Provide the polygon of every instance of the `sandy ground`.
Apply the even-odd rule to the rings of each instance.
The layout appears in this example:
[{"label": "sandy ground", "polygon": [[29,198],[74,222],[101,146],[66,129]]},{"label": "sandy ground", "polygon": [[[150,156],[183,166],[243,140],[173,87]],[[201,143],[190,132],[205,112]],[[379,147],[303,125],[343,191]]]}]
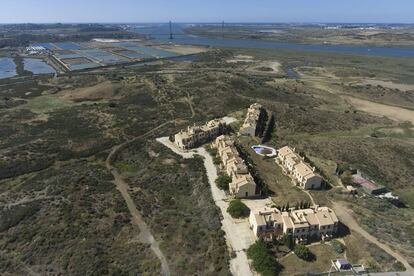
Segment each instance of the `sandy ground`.
[{"label": "sandy ground", "polygon": [[281,63],[277,61],[265,61],[255,60],[252,56],[244,55],[237,55],[230,59],[226,60],[227,63],[239,63],[237,62],[251,63],[247,69],[245,70],[252,72],[264,72],[259,70],[262,67],[269,68],[270,68],[274,71],[271,73],[276,73],[280,72],[281,68]]},{"label": "sandy ground", "polygon": [[202,53],[208,51],[208,48],[200,46],[186,45],[180,45],[173,44],[169,45],[162,45],[155,47],[164,50],[171,51],[182,55],[186,55],[193,54]]},{"label": "sandy ground", "polygon": [[381,104],[373,102],[352,97],[347,96],[346,98],[356,109],[378,116],[385,116],[391,119],[398,121],[408,121],[414,124],[414,111],[403,108]]},{"label": "sandy ground", "polygon": [[61,98],[69,100],[96,100],[110,98],[114,95],[115,87],[110,81],[106,81],[101,83],[94,86],[83,88],[71,90],[64,90],[56,94]]},{"label": "sandy ground", "polygon": [[386,81],[374,79],[364,79],[359,82],[356,84],[363,85],[368,85],[377,86],[379,85],[388,88],[392,89],[396,89],[407,92],[408,91],[414,91],[414,85],[400,83],[396,83],[391,81]]},{"label": "sandy ground", "polygon": [[238,120],[232,117],[224,117],[222,118],[226,123],[228,125],[232,123],[237,121]]},{"label": "sandy ground", "polygon": [[231,63],[246,62],[254,62],[254,60],[252,56],[246,55],[237,55],[235,56],[234,57],[234,58],[226,60],[227,63]]},{"label": "sandy ground", "polygon": [[[230,261],[230,269],[233,275],[247,276],[256,274],[251,270],[245,250],[256,241],[253,234],[249,227],[248,219],[240,220],[233,219],[226,211],[229,205],[226,194],[215,185],[215,181],[217,177],[217,171],[212,158],[208,152],[202,147],[190,151],[184,152],[177,148],[173,143],[169,141],[168,137],[163,137],[156,140],[184,158],[193,158],[195,154],[204,157],[204,164],[207,172],[207,176],[209,181],[213,198],[216,204],[220,209],[223,217],[222,224],[222,229],[226,232],[225,237],[230,248],[236,253],[236,257]],[[235,120],[227,116],[225,120],[233,121]]]},{"label": "sandy ground", "polygon": [[254,210],[259,209],[265,207],[269,207],[269,208],[275,203],[269,198],[265,198],[267,199],[257,199],[253,200],[249,199],[242,199],[242,201],[250,210]]},{"label": "sandy ground", "polygon": [[262,61],[264,62],[260,62],[258,67],[267,67],[271,68],[274,72],[279,72],[281,67],[281,66],[280,62],[276,61]]}]

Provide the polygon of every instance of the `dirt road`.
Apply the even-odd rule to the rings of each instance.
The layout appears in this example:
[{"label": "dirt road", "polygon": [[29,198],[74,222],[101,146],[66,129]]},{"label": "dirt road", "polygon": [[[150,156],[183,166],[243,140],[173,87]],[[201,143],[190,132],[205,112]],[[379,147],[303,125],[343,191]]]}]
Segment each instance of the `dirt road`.
[{"label": "dirt road", "polygon": [[358,233],[366,239],[372,243],[373,243],[379,247],[387,253],[392,256],[400,262],[405,266],[407,272],[414,274],[414,269],[402,255],[397,252],[393,250],[387,245],[381,242],[376,238],[370,234],[361,227],[360,227],[358,223],[352,216],[353,211],[347,208],[339,202],[332,202],[335,211],[340,221],[344,223],[349,229]]},{"label": "dirt road", "polygon": [[154,238],[150,231],[148,226],[143,219],[134,202],[129,193],[129,186],[123,179],[111,162],[113,157],[121,149],[125,146],[137,140],[149,135],[155,131],[163,127],[168,124],[174,121],[170,121],[160,125],[159,126],[144,134],[114,147],[111,151],[106,160],[106,166],[109,172],[110,171],[114,178],[114,183],[124,199],[126,203],[132,218],[132,224],[139,228],[140,231],[139,238],[141,242],[150,244],[152,250],[161,262],[162,275],[166,276],[170,276],[170,270],[166,259],[164,255],[160,249],[158,242]]}]

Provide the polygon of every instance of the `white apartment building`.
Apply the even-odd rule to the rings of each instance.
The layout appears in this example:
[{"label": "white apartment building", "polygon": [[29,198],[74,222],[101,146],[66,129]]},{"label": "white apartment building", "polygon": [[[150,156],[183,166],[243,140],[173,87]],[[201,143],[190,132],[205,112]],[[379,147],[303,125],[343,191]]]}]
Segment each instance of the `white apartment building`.
[{"label": "white apartment building", "polygon": [[226,125],[225,121],[217,119],[208,122],[204,125],[200,126],[190,126],[185,130],[181,131],[175,135],[174,140],[175,144],[180,148],[185,150],[198,147],[204,143],[212,140],[223,133],[225,131]]},{"label": "white apartment building", "polygon": [[280,163],[284,168],[285,172],[287,172],[301,188],[308,189],[317,189],[321,188],[322,180],[323,180],[321,176],[315,173],[315,169],[310,167],[309,165],[305,163],[300,155],[295,152],[295,150],[287,146],[286,146],[278,150],[278,155],[276,161]]},{"label": "white apartment building", "polygon": [[256,195],[256,184],[253,178],[249,172],[247,167],[243,159],[239,155],[236,148],[234,146],[234,142],[228,137],[221,135],[213,142],[213,147],[217,149],[218,154],[221,161],[221,168],[232,178],[232,182],[229,185],[229,193],[234,196],[238,198],[242,198],[251,197]]},{"label": "white apartment building", "polygon": [[259,104],[257,103],[253,103],[248,109],[246,117],[239,131],[240,135],[244,136],[248,136],[252,137],[256,136],[256,132],[257,124],[259,120],[262,108],[263,107]]},{"label": "white apartment building", "polygon": [[339,220],[333,210],[327,207],[322,207],[316,206],[312,208],[299,210],[291,210],[283,212],[275,208],[267,208],[267,207],[251,211],[249,218],[250,227],[257,238],[271,239],[273,237],[279,237],[284,234],[290,234],[296,243],[306,243],[310,240],[329,240],[335,235],[338,229]]}]

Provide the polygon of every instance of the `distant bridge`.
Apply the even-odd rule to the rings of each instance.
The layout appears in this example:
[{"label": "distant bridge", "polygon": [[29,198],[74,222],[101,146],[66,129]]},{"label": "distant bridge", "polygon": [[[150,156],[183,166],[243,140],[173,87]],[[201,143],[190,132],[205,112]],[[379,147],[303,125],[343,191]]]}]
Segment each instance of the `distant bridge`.
[{"label": "distant bridge", "polygon": [[[169,25],[169,33],[159,33],[153,32],[155,33],[143,34],[146,36],[149,38],[150,38],[153,36],[168,36],[171,41],[174,37],[179,36],[185,36],[188,34],[182,33],[173,33],[172,24],[173,24],[170,20]],[[224,30],[225,22],[223,21],[221,25],[222,37],[224,37]]]}]

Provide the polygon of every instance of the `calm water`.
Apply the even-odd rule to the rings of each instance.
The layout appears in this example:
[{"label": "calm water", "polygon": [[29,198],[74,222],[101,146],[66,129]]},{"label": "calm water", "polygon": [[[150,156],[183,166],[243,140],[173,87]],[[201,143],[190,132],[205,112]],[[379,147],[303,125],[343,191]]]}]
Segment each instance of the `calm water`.
[{"label": "calm water", "polygon": [[[326,52],[347,54],[375,56],[392,57],[407,57],[414,58],[414,48],[382,47],[348,46],[350,45],[322,45],[290,43],[284,43],[247,39],[229,39],[213,38],[199,37],[185,34],[183,29],[186,25],[181,25],[175,24],[173,28],[173,33],[176,35],[172,41],[178,44],[185,44],[200,45],[216,47],[250,48],[269,49],[287,49],[303,51]],[[164,42],[169,41],[169,27],[167,23],[143,28],[135,28],[134,30],[139,33],[146,35],[150,35],[152,39]]]},{"label": "calm water", "polygon": [[286,72],[287,72],[287,76],[290,78],[295,79],[299,79],[301,78],[299,74],[293,69],[292,68],[288,68]]},{"label": "calm water", "polygon": [[25,70],[30,71],[34,74],[52,74],[56,72],[54,69],[45,62],[43,60],[37,59],[25,58],[23,61]]},{"label": "calm water", "polygon": [[11,58],[0,58],[0,79],[12,77],[16,75],[16,68],[15,64]]}]

